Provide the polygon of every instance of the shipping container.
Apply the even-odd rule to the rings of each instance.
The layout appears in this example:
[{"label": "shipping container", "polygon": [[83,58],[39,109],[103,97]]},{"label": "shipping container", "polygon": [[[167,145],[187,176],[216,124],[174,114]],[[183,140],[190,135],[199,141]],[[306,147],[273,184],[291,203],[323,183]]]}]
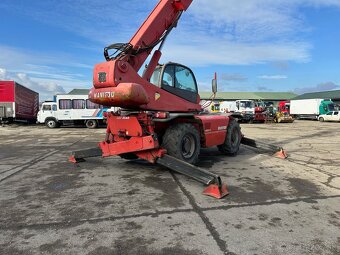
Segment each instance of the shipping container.
[{"label": "shipping container", "polygon": [[35,122],[39,108],[39,94],[36,92],[14,81],[0,81],[0,121],[10,122],[13,121],[20,121]]}]

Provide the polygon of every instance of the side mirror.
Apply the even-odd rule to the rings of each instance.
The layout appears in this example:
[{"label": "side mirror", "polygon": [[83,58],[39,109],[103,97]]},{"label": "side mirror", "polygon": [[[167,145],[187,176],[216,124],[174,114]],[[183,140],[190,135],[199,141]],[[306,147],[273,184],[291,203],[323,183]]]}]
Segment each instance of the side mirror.
[{"label": "side mirror", "polygon": [[212,81],[212,92],[215,94],[217,91],[217,76],[215,72],[214,79]]}]

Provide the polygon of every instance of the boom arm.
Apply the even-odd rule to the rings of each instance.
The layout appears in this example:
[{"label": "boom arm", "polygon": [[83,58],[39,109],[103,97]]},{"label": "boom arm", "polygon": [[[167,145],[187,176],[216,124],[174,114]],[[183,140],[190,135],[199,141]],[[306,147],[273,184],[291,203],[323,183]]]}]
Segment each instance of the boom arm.
[{"label": "boom arm", "polygon": [[117,58],[122,58],[126,57],[131,66],[138,72],[141,67],[155,46],[164,41],[166,37],[177,24],[177,22],[183,12],[189,7],[193,0],[161,0],[156,6],[144,22],[131,39],[128,44],[114,44],[105,48],[104,53],[106,59],[110,61],[110,56],[108,56],[108,49],[120,49],[122,52],[115,57]]}]

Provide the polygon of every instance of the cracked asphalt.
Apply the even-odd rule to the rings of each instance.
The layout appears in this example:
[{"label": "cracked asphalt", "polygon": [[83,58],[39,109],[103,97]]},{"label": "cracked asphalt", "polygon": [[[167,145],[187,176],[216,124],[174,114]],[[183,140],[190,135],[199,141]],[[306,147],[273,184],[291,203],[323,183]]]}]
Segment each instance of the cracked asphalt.
[{"label": "cracked asphalt", "polygon": [[219,175],[228,186],[230,195],[220,200],[201,195],[204,186],[182,175],[171,173],[163,167],[138,160],[130,161],[117,157],[105,158],[92,158],[78,165],[73,165],[67,161],[71,151],[91,147],[104,138],[105,129],[70,128],[48,129],[42,126],[11,125],[0,128],[0,254],[152,254],[156,255],[183,254],[193,255],[206,254],[331,254],[336,255],[340,253],[340,123],[321,123],[314,121],[295,121],[294,123],[278,124],[242,124],[242,131],[247,137],[282,146],[287,150],[289,158],[285,160],[278,159],[266,154],[262,154],[242,145],[238,157],[227,157],[220,154],[217,149],[202,149],[199,166]]}]

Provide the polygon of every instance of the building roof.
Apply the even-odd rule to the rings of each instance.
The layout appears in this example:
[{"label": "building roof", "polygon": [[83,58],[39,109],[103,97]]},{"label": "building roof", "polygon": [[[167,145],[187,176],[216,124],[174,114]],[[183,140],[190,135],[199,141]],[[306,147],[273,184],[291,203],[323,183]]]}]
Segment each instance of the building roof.
[{"label": "building roof", "polygon": [[[259,100],[286,100],[291,99],[297,96],[295,93],[289,92],[217,92],[215,99],[216,100],[239,100],[244,99],[244,100],[248,99]],[[201,99],[208,99],[212,96],[212,92],[199,92]]]},{"label": "building roof", "polygon": [[88,95],[90,90],[91,89],[75,89],[71,90],[68,94],[71,95]]},{"label": "building roof", "polygon": [[320,92],[306,93],[298,96],[293,99],[311,99],[315,98],[326,99],[340,100],[340,90],[335,90],[331,91],[326,91]]}]

